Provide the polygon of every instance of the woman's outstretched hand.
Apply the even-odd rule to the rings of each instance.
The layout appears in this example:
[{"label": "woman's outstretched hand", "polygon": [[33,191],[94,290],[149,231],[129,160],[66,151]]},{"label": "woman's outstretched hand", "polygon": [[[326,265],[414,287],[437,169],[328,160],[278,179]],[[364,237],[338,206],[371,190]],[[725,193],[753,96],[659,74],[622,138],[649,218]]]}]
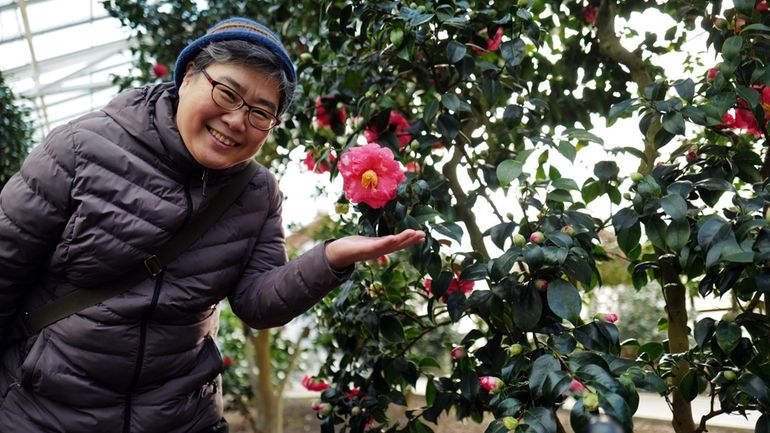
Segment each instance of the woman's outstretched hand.
[{"label": "woman's outstretched hand", "polygon": [[376,258],[408,247],[425,241],[425,232],[409,229],[398,234],[379,237],[349,236],[335,240],[327,244],[325,250],[328,262],[332,268],[340,270],[345,268],[357,262]]}]

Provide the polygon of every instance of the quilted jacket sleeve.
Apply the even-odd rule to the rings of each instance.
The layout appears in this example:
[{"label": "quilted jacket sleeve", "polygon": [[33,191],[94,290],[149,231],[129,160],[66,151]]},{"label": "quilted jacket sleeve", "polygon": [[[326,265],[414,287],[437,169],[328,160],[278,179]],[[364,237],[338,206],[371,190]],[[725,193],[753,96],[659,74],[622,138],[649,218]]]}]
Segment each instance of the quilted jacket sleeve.
[{"label": "quilted jacket sleeve", "polygon": [[325,243],[321,243],[295,259],[287,262],[281,216],[282,195],[278,189],[274,177],[270,174],[268,183],[269,189],[270,210],[252,254],[251,259],[244,274],[236,288],[229,294],[229,300],[235,314],[253,328],[265,328],[283,325],[307,310],[350,276],[353,266],[341,272],[333,270],[328,263],[325,253]]},{"label": "quilted jacket sleeve", "polygon": [[71,129],[66,126],[54,130],[44,143],[33,148],[20,169],[6,184],[0,193],[0,337],[4,333],[25,295],[32,287],[60,238],[70,212],[70,194],[74,172],[74,161]]}]

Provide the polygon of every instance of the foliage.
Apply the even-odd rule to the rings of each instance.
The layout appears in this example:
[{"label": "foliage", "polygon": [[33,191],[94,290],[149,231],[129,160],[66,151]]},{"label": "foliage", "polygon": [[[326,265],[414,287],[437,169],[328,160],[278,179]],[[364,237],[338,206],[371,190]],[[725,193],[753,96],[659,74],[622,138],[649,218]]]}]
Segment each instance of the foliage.
[{"label": "foliage", "polygon": [[0,71],[0,143],[4,143],[0,149],[0,187],[5,184],[12,175],[18,171],[32,144],[32,128],[29,117],[29,110],[23,106],[19,105],[10,88],[6,84]]},{"label": "foliage", "polygon": [[[108,2],[114,13],[145,37],[137,52],[142,66],[153,60],[170,64],[185,43],[219,18],[232,14],[252,16],[278,30],[290,51],[297,54],[300,83],[293,116],[273,136],[277,166],[298,146],[331,163],[330,178],[338,175],[331,158],[360,143],[367,127],[380,131],[378,143],[391,149],[402,164],[419,163],[397,190],[397,198],[378,210],[361,203],[345,214],[346,200],[340,199],[339,233],[384,234],[417,227],[429,233],[425,244],[383,266],[361,265],[350,281],[319,306],[330,356],[320,373],[334,384],[320,395],[334,410],[323,414],[323,432],[380,429],[391,432],[428,432],[442,411],[479,421],[486,412],[496,416],[486,432],[505,432],[518,419],[517,432],[561,432],[554,411],[563,404],[574,379],[587,387],[571,411],[572,429],[584,433],[601,412],[631,433],[640,389],[656,392],[671,402],[674,429],[679,433],[702,431],[715,412],[693,421],[688,403],[701,391],[719,401],[724,412],[762,411],[756,431],[768,431],[770,328],[766,305],[770,291],[770,230],[765,213],[770,202],[766,86],[770,86],[767,44],[770,20],[764,1],[736,0],[734,8],[721,10],[721,1],[503,1],[373,2],[341,1],[215,2],[202,11],[192,2]],[[667,341],[640,341],[635,359],[620,357],[621,336],[614,324],[586,316],[582,302],[602,281],[597,265],[609,259],[599,234],[614,229],[636,290],[663,288]],[[581,149],[605,145],[592,131],[592,114],[613,123],[634,113],[640,116],[638,146],[609,150],[619,157],[639,160],[639,173],[622,173],[615,159],[596,161],[592,175],[581,184],[556,161],[574,162]],[[654,61],[661,53],[679,51],[694,32],[706,32],[709,46],[719,53],[716,73],[709,73],[691,56],[684,66],[691,78],[670,77]],[[675,23],[661,41],[650,32],[632,53],[618,42],[637,33],[634,29],[615,30],[616,19],[649,9],[672,17]],[[448,375],[421,347],[425,335],[469,321],[476,326],[448,346],[464,346],[467,356],[453,361]],[[689,284],[703,297],[734,296],[739,309],[735,318],[701,319],[691,328],[685,295]],[[403,404],[420,379],[427,380],[426,407],[408,409],[406,425],[393,424],[385,417],[388,404]],[[410,119],[412,140],[404,147],[388,123],[393,109]],[[347,114],[322,127],[313,121],[318,96],[327,110],[344,108]],[[477,282],[470,296],[446,292],[454,278]],[[481,387],[479,377],[501,378],[503,387],[493,393]],[[481,228],[476,217],[487,208],[499,221]],[[432,279],[430,291],[424,288],[425,277]]]}]

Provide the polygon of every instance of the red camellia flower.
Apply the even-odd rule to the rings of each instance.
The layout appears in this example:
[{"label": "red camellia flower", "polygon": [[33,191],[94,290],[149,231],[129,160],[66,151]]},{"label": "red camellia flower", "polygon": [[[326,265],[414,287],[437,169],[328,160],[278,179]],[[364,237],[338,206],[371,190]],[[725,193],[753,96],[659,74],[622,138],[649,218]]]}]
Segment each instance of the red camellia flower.
[{"label": "red camellia flower", "polygon": [[332,408],[331,404],[322,402],[313,402],[311,405],[311,409],[318,412],[321,415],[327,415],[332,412]]},{"label": "red camellia flower", "polygon": [[768,11],[768,5],[766,0],[761,0],[755,7],[756,10],[762,12]]},{"label": "red camellia flower", "polygon": [[163,64],[159,63],[157,64],[156,64],[152,67],[152,71],[155,76],[159,78],[162,78],[166,76],[168,72],[168,68]]},{"label": "red camellia flower", "polygon": [[603,320],[609,323],[616,323],[619,319],[618,315],[615,313],[607,313],[608,314],[605,314]]},{"label": "red camellia flower", "polygon": [[398,185],[405,180],[404,172],[397,161],[395,161],[392,151],[375,143],[370,143],[364,146],[353,148],[341,156],[338,167],[343,179],[343,189],[348,200],[354,203],[365,203],[373,208],[381,208],[396,196]]},{"label": "red camellia flower", "polygon": [[596,7],[592,5],[585,6],[582,12],[582,16],[584,21],[589,24],[593,24],[596,20],[597,14],[598,11]]},{"label": "red camellia flower", "polygon": [[763,124],[759,125],[754,114],[749,108],[745,100],[739,99],[737,105],[732,114],[728,112],[723,115],[723,124],[718,128],[731,128],[743,130],[748,133],[758,137],[762,135],[766,124],[770,116],[770,87],[755,88],[760,92],[760,103],[765,114]]},{"label": "red camellia flower", "polygon": [[325,381],[311,377],[312,376],[305,375],[301,381],[301,384],[307,389],[311,391],[323,391],[330,387]]},{"label": "red camellia flower", "polygon": [[707,75],[707,80],[709,81],[713,81],[718,73],[718,69],[715,67],[709,69]]},{"label": "red camellia flower", "polygon": [[450,352],[450,356],[455,360],[459,360],[465,358],[466,354],[466,351],[464,347],[460,346],[457,346],[452,348]]},{"label": "red camellia flower", "polygon": [[[324,161],[317,161],[312,151],[307,151],[306,156],[304,163],[307,169],[315,173],[322,173],[329,172],[331,168],[330,164]],[[333,153],[329,153],[328,159],[330,163],[334,163],[336,159]]]},{"label": "red camellia flower", "polygon": [[[441,301],[445,301],[447,297],[448,297],[455,293],[460,293],[467,294],[472,292],[474,288],[475,283],[471,280],[460,280],[458,276],[452,279],[452,280],[444,295],[443,294],[440,298]],[[427,293],[432,293],[431,289],[432,285],[432,281],[429,277],[424,282],[424,286]]]},{"label": "red camellia flower", "polygon": [[316,117],[315,122],[318,126],[325,127],[331,127],[335,114],[337,119],[341,123],[345,123],[347,116],[346,110],[343,106],[338,108],[334,97],[326,97],[322,98],[320,97],[316,99]]},{"label": "red camellia flower", "polygon": [[421,168],[419,163],[415,161],[411,161],[405,164],[406,172],[411,173],[417,173],[419,172]]},{"label": "red camellia flower", "polygon": [[222,359],[224,367],[227,368],[231,367],[234,363],[233,359],[231,357],[227,356],[226,356],[222,358]]},{"label": "red camellia flower", "polygon": [[486,44],[487,42],[487,51],[494,51],[498,49],[502,43],[503,29],[502,27],[498,27],[494,37],[487,39]]},{"label": "red camellia flower", "polygon": [[[389,114],[389,121],[386,129],[392,129],[399,141],[399,148],[402,149],[412,140],[412,136],[406,131],[410,126],[409,122],[402,114],[392,109]],[[378,130],[375,124],[370,124],[365,128],[364,135],[368,143],[375,142],[384,131]]]},{"label": "red camellia flower", "polygon": [[360,392],[360,388],[356,387],[347,392],[347,397],[349,400],[353,400]]}]

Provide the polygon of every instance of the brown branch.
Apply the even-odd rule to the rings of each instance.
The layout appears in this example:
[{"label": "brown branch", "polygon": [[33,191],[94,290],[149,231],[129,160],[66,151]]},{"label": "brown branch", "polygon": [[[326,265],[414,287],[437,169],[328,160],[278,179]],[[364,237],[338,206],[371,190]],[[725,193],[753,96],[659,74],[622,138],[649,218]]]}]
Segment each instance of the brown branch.
[{"label": "brown branch", "polygon": [[[596,20],[597,37],[600,52],[611,60],[628,68],[633,81],[637,84],[639,94],[643,94],[644,89],[653,82],[646,66],[640,57],[630,52],[621,45],[614,26],[614,21],[616,16],[614,0],[602,0],[599,7]],[[654,138],[660,128],[659,116],[649,125],[644,142],[644,151],[645,159],[640,163],[639,172],[643,174],[649,174],[654,166],[658,153],[654,143]]]},{"label": "brown branch", "polygon": [[489,260],[489,255],[483,241],[483,235],[479,227],[476,222],[475,215],[468,206],[468,197],[463,188],[460,184],[457,175],[457,166],[463,157],[463,153],[460,143],[455,143],[453,156],[442,168],[442,172],[447,180],[456,200],[456,204],[453,206],[457,216],[464,222],[474,251],[481,255],[484,260]]}]

